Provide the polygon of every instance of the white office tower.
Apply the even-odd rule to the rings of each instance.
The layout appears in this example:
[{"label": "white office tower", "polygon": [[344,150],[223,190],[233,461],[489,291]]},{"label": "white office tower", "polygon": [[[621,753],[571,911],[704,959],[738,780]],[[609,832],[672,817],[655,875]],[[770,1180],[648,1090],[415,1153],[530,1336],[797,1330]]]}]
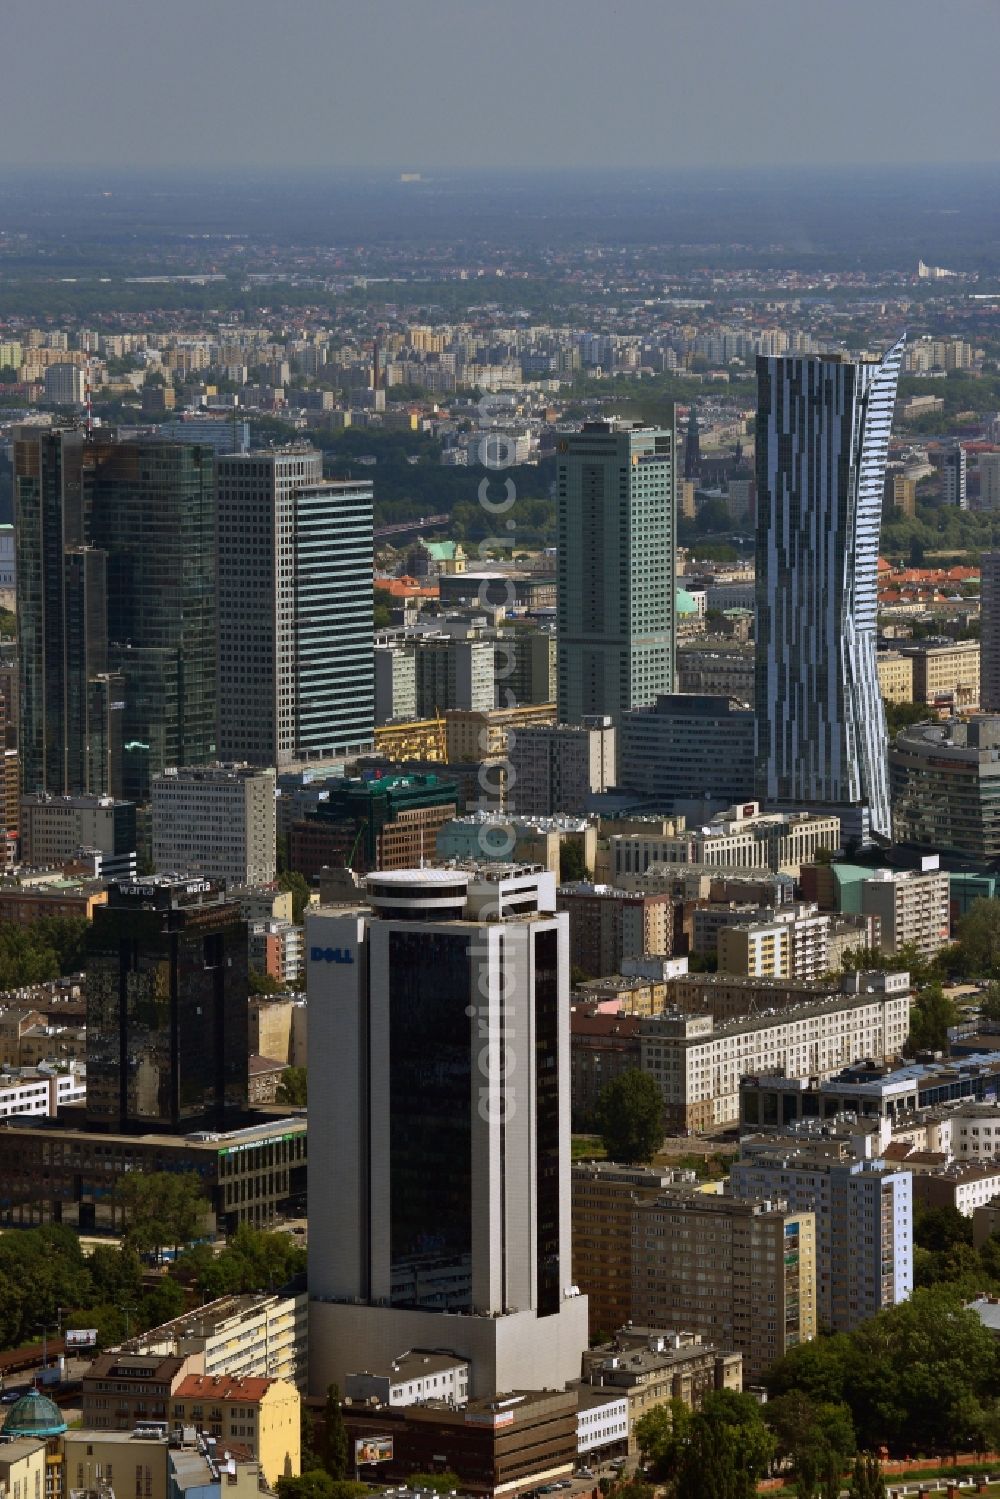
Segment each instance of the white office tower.
[{"label": "white office tower", "polygon": [[514,1388],[559,1388],[578,1375],[587,1340],[587,1302],[571,1283],[568,917],[555,913],[555,877],[528,865],[494,869],[419,869],[371,874],[362,905],[317,908],[306,915],[310,1107],[309,1215],[310,1389],[317,1394],[356,1371],[382,1367],[409,1349],[447,1349],[470,1361],[473,1396]]},{"label": "white office tower", "polygon": [[845,839],[891,838],[886,722],[876,669],[877,562],[885,467],[903,338],[878,362],[851,362],[829,356],[758,359],[756,607],[756,717],[757,797],[769,807],[823,808],[840,816]]}]

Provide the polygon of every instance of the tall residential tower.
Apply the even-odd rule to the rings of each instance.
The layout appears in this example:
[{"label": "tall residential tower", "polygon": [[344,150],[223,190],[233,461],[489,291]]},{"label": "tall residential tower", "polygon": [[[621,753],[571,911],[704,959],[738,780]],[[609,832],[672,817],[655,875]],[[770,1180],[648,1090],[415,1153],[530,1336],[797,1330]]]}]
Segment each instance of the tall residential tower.
[{"label": "tall residential tower", "polygon": [[675,647],[674,612],[676,557],[676,434],[672,417],[669,426],[651,427],[614,420],[586,423],[581,431],[559,440],[557,472],[558,542],[558,710],[560,722],[576,724],[588,715],[607,715],[616,719],[633,707],[654,703],[659,694],[673,692]]},{"label": "tall residential tower", "polygon": [[759,358],[757,427],[756,672],[757,796],[770,807],[824,807],[840,815],[845,838],[891,838],[886,721],[876,671],[877,563],[885,465],[904,339],[900,339],[880,360],[851,361],[833,356]]}]

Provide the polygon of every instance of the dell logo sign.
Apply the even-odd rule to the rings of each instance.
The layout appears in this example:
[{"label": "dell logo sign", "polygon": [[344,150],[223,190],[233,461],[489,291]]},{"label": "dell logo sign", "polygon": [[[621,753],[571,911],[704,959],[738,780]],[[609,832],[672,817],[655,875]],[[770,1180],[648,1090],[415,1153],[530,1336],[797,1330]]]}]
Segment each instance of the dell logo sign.
[{"label": "dell logo sign", "polygon": [[339,948],[325,948],[313,945],[310,950],[310,959],[314,962],[322,962],[342,964],[354,964],[354,958],[350,950]]}]

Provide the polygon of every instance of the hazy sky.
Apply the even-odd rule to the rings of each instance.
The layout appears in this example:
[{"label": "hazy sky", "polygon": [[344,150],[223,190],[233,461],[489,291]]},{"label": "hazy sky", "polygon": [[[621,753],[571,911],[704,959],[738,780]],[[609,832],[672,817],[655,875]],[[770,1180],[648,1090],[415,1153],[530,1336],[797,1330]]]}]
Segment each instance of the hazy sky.
[{"label": "hazy sky", "polygon": [[73,165],[88,160],[96,166],[316,165],[390,168],[621,165],[996,161],[1000,156],[1000,0],[506,0],[491,5],[474,0],[256,0],[0,0],[4,106],[0,164],[7,166]]}]

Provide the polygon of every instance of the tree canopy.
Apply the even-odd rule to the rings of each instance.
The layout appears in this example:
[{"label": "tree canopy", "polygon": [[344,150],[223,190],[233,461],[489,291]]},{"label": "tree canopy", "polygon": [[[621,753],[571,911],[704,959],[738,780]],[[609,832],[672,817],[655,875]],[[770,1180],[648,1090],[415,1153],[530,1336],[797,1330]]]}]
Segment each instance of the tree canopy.
[{"label": "tree canopy", "polygon": [[598,1098],[595,1120],[609,1159],[625,1164],[650,1160],[663,1141],[663,1102],[659,1086],[651,1075],[638,1069],[628,1069],[607,1084]]}]

